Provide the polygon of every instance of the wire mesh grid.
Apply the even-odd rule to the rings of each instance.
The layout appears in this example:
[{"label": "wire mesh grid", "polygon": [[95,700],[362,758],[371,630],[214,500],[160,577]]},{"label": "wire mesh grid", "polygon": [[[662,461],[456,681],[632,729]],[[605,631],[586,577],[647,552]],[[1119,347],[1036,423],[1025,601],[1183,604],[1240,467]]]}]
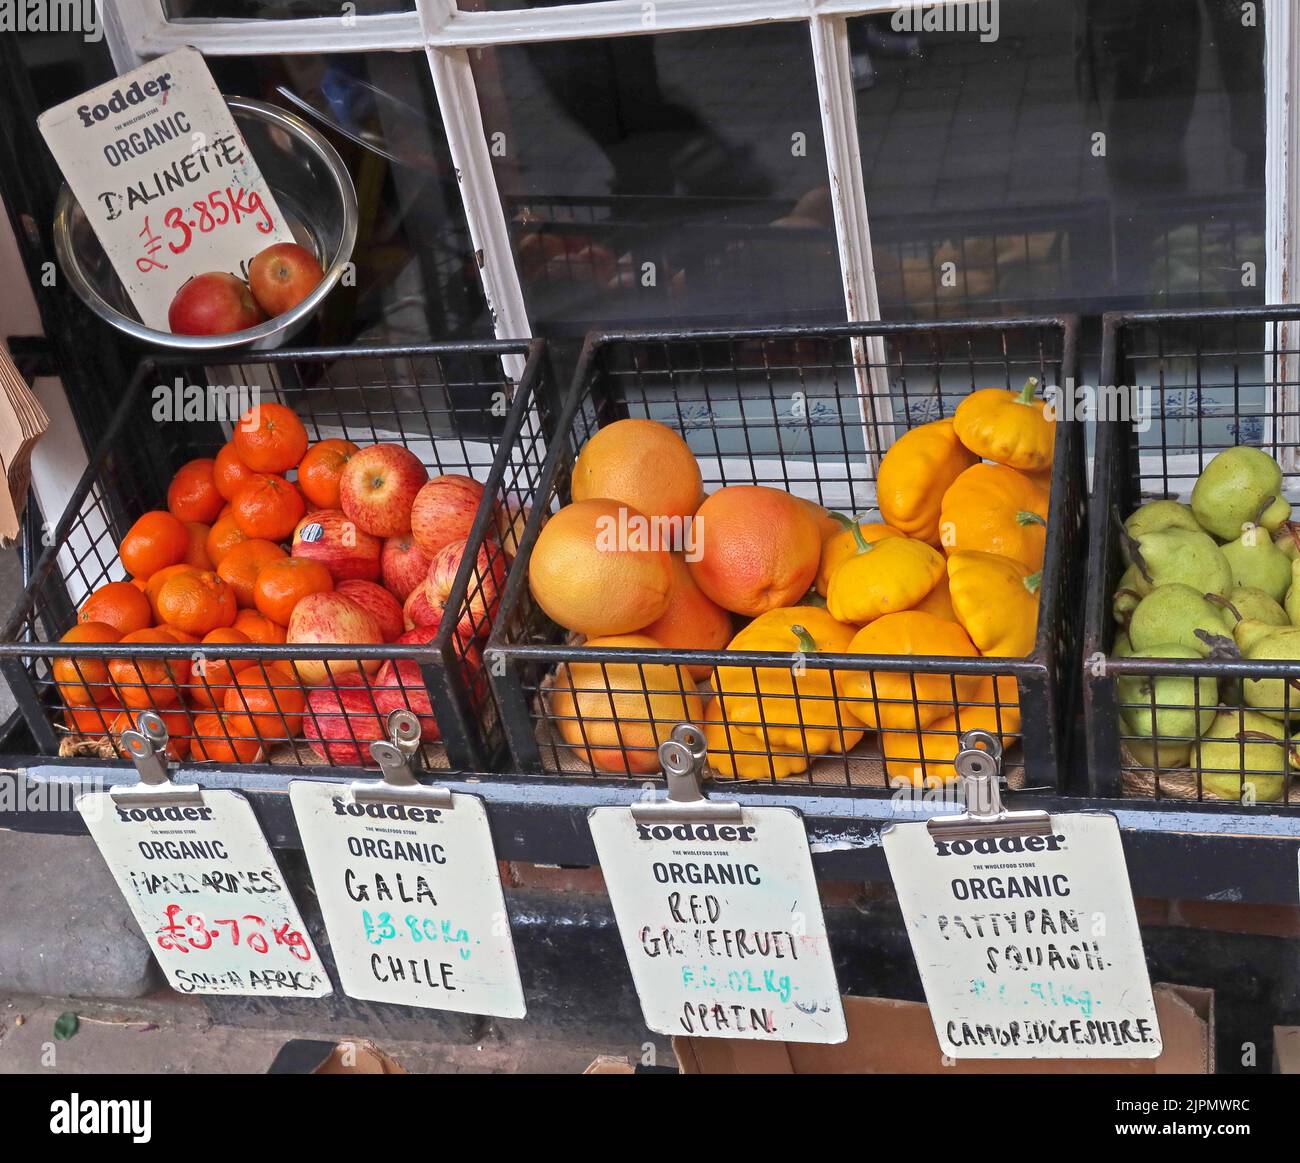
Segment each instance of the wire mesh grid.
[{"label": "wire mesh grid", "polygon": [[[815,601],[747,624],[734,617],[731,649],[661,650],[650,640],[584,643],[549,620],[530,594],[527,562],[546,519],[570,500],[570,477],[576,455],[600,427],[627,416],[656,419],[683,435],[699,464],[706,494],[728,485],[763,485],[861,520],[876,520],[876,461],[898,434],[953,410],[976,387],[1021,387],[1030,375],[1049,385],[1073,382],[1075,327],[1073,320],[1037,318],[956,324],[871,324],[829,328],[589,337],[559,431],[489,647],[496,664],[489,668],[516,765],[526,772],[563,776],[655,776],[659,771],[655,745],[683,718],[699,722],[709,740],[709,764],[716,778],[882,790],[949,783],[959,734],[976,726],[999,733],[1006,743],[1012,786],[1055,786],[1063,758],[1064,720],[1077,646],[1080,572],[1068,563],[1083,552],[1085,497],[1081,424],[1058,423],[1037,636],[1033,651],[1023,659],[980,658],[954,620],[932,611],[918,618],[910,640],[881,643],[868,631],[836,621]],[[822,512],[823,532],[840,528]]]},{"label": "wire mesh grid", "polygon": [[[416,713],[430,766],[481,769],[504,749],[504,738],[483,668],[482,651],[521,529],[525,498],[535,492],[543,461],[548,404],[541,344],[520,342],[290,352],[259,355],[253,363],[213,366],[167,358],[142,363],[0,639],[0,663],[40,749],[47,753],[112,758],[120,754],[119,737],[147,709],[162,714],[173,758],[223,763],[372,765],[369,744],[387,736],[384,720],[393,709]],[[325,625],[310,643],[286,643],[285,624],[241,600],[235,636],[218,630],[203,636],[156,628],[161,618],[146,579],[131,579],[118,552],[123,535],[141,515],[164,507],[173,473],[189,460],[215,456],[247,407],[271,401],[286,404],[301,418],[311,443],[329,439],[404,446],[431,474],[461,481],[469,507],[456,518],[469,537],[432,556],[408,552],[385,576],[380,540],[354,528],[333,547],[351,555],[334,570],[339,588],[378,615],[383,643]],[[82,625],[103,612],[149,623],[126,644]],[[329,521],[307,506],[300,528]]]},{"label": "wire mesh grid", "polygon": [[[1276,459],[1281,479],[1263,483],[1289,501],[1300,495],[1300,469],[1295,458],[1300,424],[1300,310],[1268,307],[1241,310],[1106,316],[1101,382],[1125,388],[1112,399],[1128,402],[1133,414],[1108,416],[1098,429],[1088,585],[1084,671],[1090,783],[1096,794],[1238,803],[1267,810],[1300,804],[1300,754],[1291,739],[1300,704],[1300,648],[1293,648],[1287,560],[1300,556],[1296,525],[1268,521],[1274,528],[1243,526],[1240,540],[1261,555],[1253,560],[1231,557],[1229,581],[1214,553],[1194,559],[1187,545],[1180,545],[1182,589],[1163,623],[1154,619],[1160,604],[1147,606],[1130,641],[1135,609],[1145,597],[1173,577],[1144,559],[1134,565],[1134,544],[1121,524],[1147,501],[1188,501],[1200,473],[1220,453],[1245,444]],[[1216,523],[1214,493],[1203,493],[1196,512]],[[1152,644],[1152,633],[1168,633],[1168,645]],[[1216,527],[1213,544],[1234,540]]]}]

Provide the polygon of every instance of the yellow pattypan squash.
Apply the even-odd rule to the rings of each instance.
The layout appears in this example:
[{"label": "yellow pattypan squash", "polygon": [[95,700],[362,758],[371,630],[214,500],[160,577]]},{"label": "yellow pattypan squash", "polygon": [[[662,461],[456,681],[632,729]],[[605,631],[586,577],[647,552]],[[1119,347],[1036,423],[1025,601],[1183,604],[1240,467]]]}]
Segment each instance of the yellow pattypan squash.
[{"label": "yellow pattypan squash", "polygon": [[1046,403],[1035,396],[1039,381],[1032,376],[1019,394],[995,387],[974,391],[956,408],[953,420],[956,435],[964,445],[979,457],[1029,472],[1039,472],[1052,464],[1055,438],[1055,420],[1048,417]]},{"label": "yellow pattypan squash", "polygon": [[938,617],[951,621],[957,621],[956,615],[952,603],[948,576],[945,572],[928,595],[915,605],[913,609],[930,613]]},{"label": "yellow pattypan squash", "polygon": [[[715,697],[706,705],[702,722],[708,754],[708,763],[721,777],[731,779],[781,779],[804,773],[812,760],[809,752],[802,747],[789,751],[770,745],[762,735],[730,723],[723,715]],[[860,741],[865,732],[860,728],[846,725],[842,731],[841,746],[836,750],[847,750]]]},{"label": "yellow pattypan squash", "polygon": [[940,502],[949,485],[965,470],[980,459],[967,449],[956,436],[952,420],[944,419],[925,424],[910,430],[897,439],[880,461],[877,482],[877,503],[883,522],[908,536],[938,546],[940,531]]},{"label": "yellow pattypan squash", "polygon": [[774,750],[820,754],[853,746],[846,738],[857,726],[842,713],[834,696],[833,671],[800,665],[800,657],[818,653],[845,653],[856,629],[837,621],[826,611],[811,605],[770,610],[756,618],[731,641],[727,650],[789,654],[791,664],[777,667],[719,666],[713,675],[720,713],[729,725],[770,741]]},{"label": "yellow pattypan squash", "polygon": [[1021,730],[1021,717],[1015,679],[1006,676],[997,678],[996,689],[992,678],[984,676],[968,704],[958,707],[955,712],[937,720],[923,730],[883,731],[879,737],[887,775],[892,786],[906,785],[941,786],[955,781],[956,773],[953,762],[960,748],[960,736],[967,731],[978,729],[1001,735],[1004,747],[1009,747]]},{"label": "yellow pattypan squash", "polygon": [[[980,688],[980,676],[933,673],[857,670],[836,671],[836,685],[850,713],[868,727],[886,730],[919,730],[954,712],[955,707],[969,701]],[[912,610],[883,616],[857,632],[849,646],[849,652],[862,655],[909,656],[978,657],[978,652],[962,626],[925,612]]]},{"label": "yellow pattypan squash", "polygon": [[1015,469],[999,464],[979,463],[964,471],[944,494],[941,511],[942,543],[947,554],[970,550],[1001,554],[1022,562],[1032,570],[1041,570],[1044,555],[1049,501],[1048,494]]},{"label": "yellow pattypan squash", "polygon": [[831,575],[826,597],[828,610],[838,621],[863,625],[887,614],[912,609],[932,591],[944,573],[944,557],[928,544],[912,537],[883,538],[870,546],[863,537],[858,553],[838,566]]},{"label": "yellow pattypan squash", "polygon": [[[843,519],[844,525],[836,534],[823,541],[819,568],[815,584],[816,591],[823,597],[827,595],[830,577],[837,567],[861,552],[861,542],[854,530],[854,523],[847,517]],[[901,537],[905,535],[890,526],[878,523],[862,522],[856,524],[863,540],[870,545],[888,537]]]},{"label": "yellow pattypan squash", "polygon": [[1023,563],[1001,555],[976,551],[960,551],[948,557],[947,570],[952,603],[957,620],[967,632],[982,655],[1020,658],[1032,652],[1035,643],[1038,612],[1038,594],[1041,572],[1033,572]]}]

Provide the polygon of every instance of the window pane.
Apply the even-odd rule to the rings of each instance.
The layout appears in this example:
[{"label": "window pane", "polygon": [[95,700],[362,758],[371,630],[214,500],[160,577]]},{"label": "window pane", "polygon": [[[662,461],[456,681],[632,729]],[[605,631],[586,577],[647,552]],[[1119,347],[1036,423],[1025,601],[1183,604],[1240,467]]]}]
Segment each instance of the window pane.
[{"label": "window pane", "polygon": [[[169,20],[199,19],[204,20],[233,19],[287,19],[317,17],[340,17],[343,10],[342,0],[163,0],[164,13]],[[362,16],[415,11],[415,0],[351,0],[350,16]]]},{"label": "window pane", "polygon": [[357,286],[339,288],[328,298],[316,342],[410,342],[493,335],[492,322],[486,310],[455,173],[443,133],[426,58],[422,53],[234,58],[210,58],[209,63],[223,92],[259,98],[297,113],[327,136],[349,167],[358,194],[359,228],[355,252]]},{"label": "window pane", "polygon": [[876,273],[885,318],[925,318],[1026,311],[1246,305],[1263,302],[1264,212],[1263,7],[1230,0],[1001,0],[996,40],[984,41],[978,31],[909,31],[888,15],[848,21]]},{"label": "window pane", "polygon": [[471,53],[488,138],[534,331],[551,336],[579,336],[593,325],[691,325],[843,320],[844,308],[807,26],[800,24],[503,47]]}]

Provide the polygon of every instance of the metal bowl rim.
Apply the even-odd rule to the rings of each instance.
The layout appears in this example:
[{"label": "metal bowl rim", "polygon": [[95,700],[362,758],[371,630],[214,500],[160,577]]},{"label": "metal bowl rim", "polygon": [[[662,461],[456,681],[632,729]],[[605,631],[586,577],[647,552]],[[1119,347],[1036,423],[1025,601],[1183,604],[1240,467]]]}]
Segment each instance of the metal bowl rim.
[{"label": "metal bowl rim", "polygon": [[343,221],[339,246],[316,289],[294,308],[253,328],[217,336],[188,336],[152,329],[112,308],[88,281],[72,248],[72,217],[79,204],[66,181],[59,192],[53,226],[53,241],[60,268],[68,277],[79,297],[96,315],[119,330],[150,346],[193,352],[210,352],[259,344],[291,328],[312,314],[340,279],[354,249],[358,225],[358,214],[355,189],[351,178],[336,150],[318,131],[296,115],[271,104],[249,98],[230,96],[225,99],[232,111],[248,113],[295,136],[309,146],[329,169],[341,200]]}]

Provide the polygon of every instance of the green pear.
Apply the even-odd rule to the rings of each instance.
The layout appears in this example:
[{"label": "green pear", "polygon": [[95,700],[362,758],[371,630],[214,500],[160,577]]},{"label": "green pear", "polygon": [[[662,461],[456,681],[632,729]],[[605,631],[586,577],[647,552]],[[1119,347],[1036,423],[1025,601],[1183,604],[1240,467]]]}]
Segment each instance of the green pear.
[{"label": "green pear", "polygon": [[1131,656],[1134,652],[1132,644],[1127,631],[1122,629],[1117,631],[1115,637],[1111,653],[1113,657],[1123,658]]},{"label": "green pear", "polygon": [[1161,644],[1176,643],[1194,651],[1200,657],[1208,656],[1216,643],[1224,645],[1223,639],[1230,641],[1237,621],[1221,604],[1213,602],[1192,587],[1179,583],[1158,586],[1138,603],[1128,624],[1129,637],[1135,650],[1139,653]]},{"label": "green pear", "polygon": [[[1173,500],[1156,500],[1144,504],[1132,513],[1124,523],[1125,529],[1131,538],[1136,539],[1146,534],[1170,528],[1180,528],[1192,531],[1202,531],[1189,505]],[[1121,550],[1126,563],[1131,561],[1127,540],[1122,540]]]},{"label": "green pear", "polygon": [[1292,574],[1291,583],[1283,602],[1284,608],[1292,625],[1300,625],[1300,558],[1292,563]]},{"label": "green pear", "polygon": [[1202,791],[1223,798],[1247,803],[1281,800],[1290,768],[1296,766],[1296,753],[1281,722],[1257,712],[1233,708],[1220,711],[1192,751],[1191,765],[1200,772]]},{"label": "green pear", "polygon": [[1222,552],[1228,560],[1236,586],[1248,586],[1262,590],[1279,602],[1283,600],[1292,584],[1292,562],[1274,543],[1270,534],[1259,526],[1250,524],[1237,539],[1229,542],[1222,547]]},{"label": "green pear", "polygon": [[[1194,742],[1210,725],[1216,715],[1217,693],[1215,680],[1208,677],[1126,674],[1118,677],[1117,686],[1121,723],[1128,736],[1123,743],[1135,758],[1145,766],[1174,767],[1187,763]],[[1133,658],[1197,659],[1201,656],[1194,650],[1176,643],[1165,643],[1150,649],[1137,651]]]},{"label": "green pear", "polygon": [[1139,571],[1152,588],[1171,583],[1183,583],[1203,594],[1211,593],[1226,597],[1233,585],[1232,569],[1222,550],[1210,535],[1203,532],[1174,528],[1146,534],[1132,542],[1129,547]]},{"label": "green pear", "polygon": [[1137,603],[1152,590],[1152,586],[1142,575],[1137,565],[1130,565],[1121,576],[1118,587],[1114,595],[1112,609],[1114,620],[1121,625],[1126,625]]},{"label": "green pear", "polygon": [[1194,485],[1191,497],[1191,508],[1200,525],[1224,542],[1237,539],[1248,524],[1257,524],[1274,533],[1290,516],[1290,504],[1282,497],[1282,470],[1273,458],[1258,448],[1240,445],[1222,451],[1207,464]]},{"label": "green pear", "polygon": [[1274,542],[1278,549],[1293,561],[1300,557],[1300,526],[1293,522],[1287,520],[1280,528],[1274,536]]},{"label": "green pear", "polygon": [[1244,657],[1246,653],[1256,643],[1283,628],[1273,623],[1254,619],[1244,619],[1234,627],[1233,638],[1238,649]]},{"label": "green pear", "polygon": [[[1251,707],[1274,719],[1300,718],[1300,680],[1281,678],[1247,679],[1242,683],[1243,698]],[[1248,647],[1242,650],[1243,658],[1249,661],[1300,661],[1300,627],[1281,627],[1252,641]]]},{"label": "green pear", "polygon": [[1289,625],[1290,621],[1286,611],[1279,602],[1263,591],[1249,586],[1235,586],[1228,596],[1229,601],[1243,621],[1258,621],[1277,626]]}]

